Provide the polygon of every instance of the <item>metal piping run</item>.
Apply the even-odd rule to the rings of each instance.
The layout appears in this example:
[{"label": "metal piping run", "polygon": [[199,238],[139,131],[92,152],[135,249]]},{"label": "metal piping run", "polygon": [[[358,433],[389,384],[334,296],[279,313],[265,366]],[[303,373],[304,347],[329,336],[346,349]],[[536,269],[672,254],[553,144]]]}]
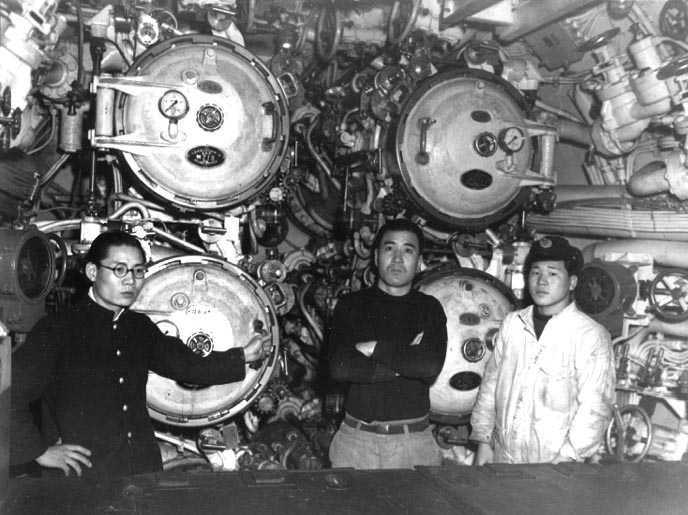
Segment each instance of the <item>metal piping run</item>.
[{"label": "metal piping run", "polygon": [[641,167],[638,171],[634,172],[628,183],[628,191],[635,196],[646,196],[665,192],[670,189],[670,185],[665,176],[666,167],[663,161],[653,161]]},{"label": "metal piping run", "polygon": [[557,208],[548,215],[528,214],[526,224],[540,232],[573,235],[592,238],[608,237],[619,238],[637,238],[654,241],[670,240],[684,242],[688,241],[688,215],[674,211],[637,210],[631,208],[625,201],[617,199],[615,207],[609,207],[609,201],[604,199],[604,206],[595,207],[592,200],[586,205],[576,205]]},{"label": "metal piping run", "polygon": [[555,190],[558,206],[568,202],[592,200],[593,199],[609,199],[630,198],[623,185],[606,185],[602,186],[586,185],[557,185]]},{"label": "metal piping run", "polygon": [[670,267],[688,268],[688,241],[662,241],[646,239],[635,239],[633,240],[622,240],[599,242],[589,245],[583,249],[583,255],[586,262],[588,262],[595,258],[602,258],[605,254],[612,253],[635,253],[651,255],[657,264]]}]

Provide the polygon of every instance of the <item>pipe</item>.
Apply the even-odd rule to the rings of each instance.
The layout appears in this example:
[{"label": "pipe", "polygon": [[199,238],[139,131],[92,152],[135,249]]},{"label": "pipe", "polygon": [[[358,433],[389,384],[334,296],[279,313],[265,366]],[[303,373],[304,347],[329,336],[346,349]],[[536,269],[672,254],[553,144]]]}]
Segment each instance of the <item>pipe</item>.
[{"label": "pipe", "polygon": [[[312,140],[312,133],[319,120],[320,116],[318,113],[313,119],[307,130],[305,139],[306,139],[307,146],[312,155],[320,166],[322,170],[330,180],[337,190],[341,190],[341,183],[334,177],[330,168],[314,147]],[[320,186],[326,188],[326,183]],[[327,195],[323,194],[323,197],[327,199]]]},{"label": "pipe", "polygon": [[151,262],[156,262],[171,257],[176,257],[185,255],[184,251],[171,247],[165,246],[158,244],[150,244]]},{"label": "pipe", "polygon": [[560,117],[556,118],[550,116],[547,119],[547,124],[557,128],[560,139],[586,147],[590,147],[593,143],[591,132],[592,126],[576,121],[574,121]]},{"label": "pipe", "polygon": [[115,192],[110,198],[111,201],[136,202],[146,206],[147,208],[160,211],[165,210],[162,206],[154,202],[120,192]]},{"label": "pipe", "polygon": [[663,161],[653,161],[646,164],[637,171],[633,173],[628,184],[628,191],[635,196],[645,196],[652,195],[668,191],[670,187],[669,182],[665,179],[666,167]]},{"label": "pipe", "polygon": [[152,226],[151,229],[152,232],[161,238],[179,246],[191,252],[201,254],[206,254],[206,251],[202,248],[190,243],[167,232]]},{"label": "pipe", "polygon": [[569,202],[590,200],[595,199],[618,199],[622,197],[630,198],[624,187],[619,185],[594,186],[588,185],[558,185],[555,189],[557,200],[557,205]]},{"label": "pipe", "polygon": [[570,113],[564,110],[548,104],[538,99],[539,100],[535,100],[535,106],[541,109],[552,113],[557,115],[558,117],[566,119],[580,124],[582,122],[581,118]]},{"label": "pipe", "polygon": [[40,179],[40,186],[41,188],[50,182],[60,170],[62,166],[71,156],[71,154],[62,154],[54,164],[50,168]]},{"label": "pipe", "polygon": [[626,202],[617,202],[616,206],[609,207],[609,201],[605,200],[606,206],[599,207],[585,206],[558,207],[547,215],[527,214],[527,225],[540,232],[549,233],[559,233],[563,235],[575,235],[596,238],[604,237],[625,238],[639,238],[650,240],[688,241],[688,215],[675,211],[659,211],[631,209]]},{"label": "pipe", "polygon": [[584,124],[564,119],[560,119],[558,123],[560,132],[559,134],[561,139],[587,147],[590,147],[592,144],[591,127]]},{"label": "pipe", "polygon": [[322,330],[312,315],[308,311],[305,305],[305,295],[312,285],[312,283],[308,283],[302,287],[298,295],[298,305],[300,310],[310,327],[317,342],[318,349],[319,350],[324,339],[324,336]]},{"label": "pipe", "polygon": [[593,124],[594,120],[590,114],[593,104],[593,98],[591,94],[587,93],[581,88],[580,84],[576,84],[574,88],[574,103],[576,107],[581,114],[585,122],[591,125]]},{"label": "pipe", "polygon": [[75,230],[80,228],[82,219],[80,217],[75,219],[69,219],[56,221],[52,220],[35,222],[34,224],[40,231],[45,232],[59,232],[69,230]]},{"label": "pipe", "polygon": [[123,205],[109,216],[107,220],[115,220],[124,214],[128,211],[134,209],[138,210],[141,216],[146,219],[150,218],[149,212],[147,208],[143,203],[139,202],[130,202]]},{"label": "pipe", "polygon": [[688,338],[688,321],[685,321],[674,323],[665,322],[657,319],[652,319],[646,331],[655,331],[663,333],[665,335],[677,336],[683,338]]},{"label": "pipe", "polygon": [[541,136],[539,141],[540,145],[540,163],[539,172],[543,177],[552,178],[554,177],[554,170],[553,166],[554,162],[554,151],[556,143],[556,135],[547,133]]},{"label": "pipe", "polygon": [[647,254],[652,256],[656,264],[666,266],[673,267],[688,268],[688,242],[684,241],[667,241],[638,239],[636,240],[623,240],[609,241],[594,243],[585,247],[583,250],[584,261],[588,262],[595,258],[603,258],[604,255],[610,253],[632,253]]},{"label": "pipe", "polygon": [[365,247],[359,232],[358,231],[354,233],[353,244],[356,254],[360,259],[365,260],[370,258],[371,253],[371,249]]},{"label": "pipe", "polygon": [[201,453],[198,448],[196,444],[192,441],[181,438],[176,437],[167,433],[164,433],[160,431],[154,431],[154,436],[158,439],[165,442],[169,443],[179,448],[187,450],[193,453],[201,455]]},{"label": "pipe", "polygon": [[366,199],[363,205],[360,209],[361,213],[367,216],[368,215],[372,214],[373,210],[372,208],[375,197],[375,190],[373,182],[373,178],[370,173],[365,174],[366,194]]}]

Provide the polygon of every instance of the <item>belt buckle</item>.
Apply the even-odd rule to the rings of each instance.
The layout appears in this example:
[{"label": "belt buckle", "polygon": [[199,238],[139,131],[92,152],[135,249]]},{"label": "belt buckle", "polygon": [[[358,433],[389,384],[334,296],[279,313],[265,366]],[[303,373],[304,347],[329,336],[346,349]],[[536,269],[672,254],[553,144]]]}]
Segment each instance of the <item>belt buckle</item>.
[{"label": "belt buckle", "polygon": [[380,426],[381,432],[385,434],[390,434],[391,432],[391,424],[387,423]]}]

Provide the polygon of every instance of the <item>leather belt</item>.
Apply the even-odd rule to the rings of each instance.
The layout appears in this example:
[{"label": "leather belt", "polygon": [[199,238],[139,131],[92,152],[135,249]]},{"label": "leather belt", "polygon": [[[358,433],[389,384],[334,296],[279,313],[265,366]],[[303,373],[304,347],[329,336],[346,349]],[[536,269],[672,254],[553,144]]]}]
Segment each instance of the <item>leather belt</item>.
[{"label": "leather belt", "polygon": [[415,422],[407,423],[366,423],[358,420],[346,414],[343,422],[350,427],[364,431],[379,434],[384,434],[388,435],[410,433],[423,431],[429,427],[429,419],[426,417]]}]

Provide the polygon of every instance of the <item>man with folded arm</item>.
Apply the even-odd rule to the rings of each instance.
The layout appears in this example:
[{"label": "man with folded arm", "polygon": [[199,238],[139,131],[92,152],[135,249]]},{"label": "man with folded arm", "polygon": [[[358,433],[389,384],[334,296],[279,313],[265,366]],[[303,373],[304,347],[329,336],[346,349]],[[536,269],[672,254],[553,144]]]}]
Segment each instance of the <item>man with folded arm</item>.
[{"label": "man with folded arm", "polygon": [[352,467],[360,469],[411,468],[416,465],[439,465],[441,461],[440,449],[434,440],[428,419],[429,407],[429,388],[441,370],[444,362],[447,336],[445,313],[437,299],[412,289],[412,282],[418,269],[423,237],[418,226],[406,219],[396,219],[381,227],[374,244],[374,257],[378,272],[377,285],[343,297],[336,306],[330,335],[329,366],[332,378],[348,384],[348,392],[345,403],[345,417],[330,446],[330,459],[334,467]]}]

